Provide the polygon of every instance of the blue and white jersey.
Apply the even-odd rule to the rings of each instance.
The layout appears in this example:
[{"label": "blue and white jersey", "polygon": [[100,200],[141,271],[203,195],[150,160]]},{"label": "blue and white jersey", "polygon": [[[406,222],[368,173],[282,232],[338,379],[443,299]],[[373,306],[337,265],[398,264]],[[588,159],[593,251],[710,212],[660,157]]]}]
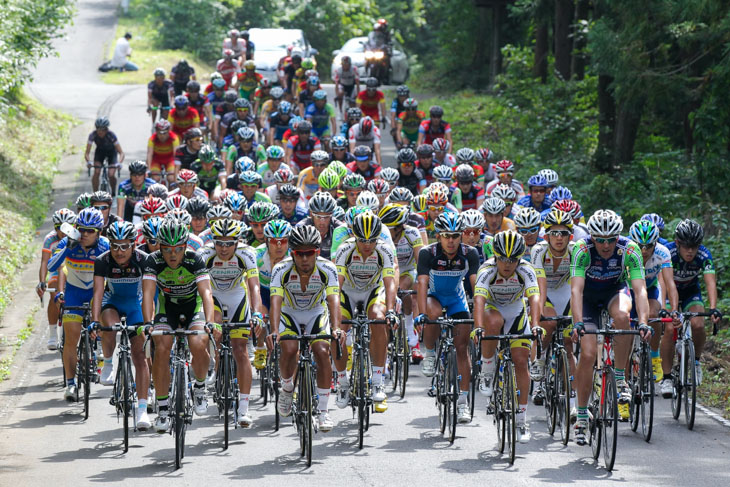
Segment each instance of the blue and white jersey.
[{"label": "blue and white jersey", "polygon": [[663,245],[657,242],[655,246],[653,255],[645,262],[644,267],[645,267],[646,283],[647,288],[657,286],[658,282],[658,276],[664,268],[672,268],[671,255],[668,249]]},{"label": "blue and white jersey", "polygon": [[715,270],[711,252],[703,245],[699,246],[696,256],[692,261],[688,262],[681,258],[676,242],[670,242],[666,247],[670,253],[671,257],[672,265],[674,269],[674,278],[678,291],[699,287],[699,276],[702,274],[715,274]]},{"label": "blue and white jersey", "polygon": [[417,272],[418,276],[429,275],[429,294],[440,296],[452,296],[457,295],[461,297],[466,296],[463,284],[464,279],[476,274],[479,267],[479,257],[476,249],[464,244],[460,245],[455,256],[450,259],[444,252],[440,243],[436,242],[421,249],[418,260]]},{"label": "blue and white jersey", "polygon": [[66,277],[67,285],[86,290],[93,290],[93,282],[95,259],[102,254],[108,251],[110,247],[109,242],[106,237],[100,236],[95,245],[86,250],[79,244],[72,249],[68,249],[68,237],[65,237],[60,241],[48,263],[48,268],[49,272],[53,272],[60,268],[65,262],[67,272]]},{"label": "blue and white jersey", "polygon": [[137,299],[141,304],[142,296],[142,280],[144,263],[149,255],[138,248],[133,251],[129,262],[125,266],[121,266],[112,258],[110,250],[97,257],[94,264],[94,276],[100,276],[105,278],[105,290],[104,297],[105,301],[111,298],[132,299]]}]

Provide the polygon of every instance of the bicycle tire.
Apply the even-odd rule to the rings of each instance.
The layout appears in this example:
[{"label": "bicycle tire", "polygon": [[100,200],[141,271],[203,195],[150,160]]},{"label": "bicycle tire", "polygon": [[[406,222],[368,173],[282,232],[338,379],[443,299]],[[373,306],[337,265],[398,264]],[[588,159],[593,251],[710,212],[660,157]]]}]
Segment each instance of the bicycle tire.
[{"label": "bicycle tire", "polygon": [[303,405],[305,409],[304,414],[305,425],[303,429],[306,436],[305,449],[306,447],[306,458],[307,466],[310,467],[312,463],[312,451],[313,429],[313,424],[314,418],[313,413],[312,378],[313,372],[309,363],[305,362],[303,379],[304,385],[303,389],[304,393],[303,400]]},{"label": "bicycle tire", "polygon": [[80,370],[82,374],[80,378],[80,382],[83,386],[84,392],[83,391],[84,414],[84,418],[88,420],[89,414],[90,381],[90,367],[96,367],[96,364],[91,365],[91,358],[90,345],[88,333],[83,333],[83,338],[81,366]]},{"label": "bicycle tire", "polygon": [[606,378],[605,382],[604,399],[602,407],[602,429],[605,467],[608,471],[612,471],[615,460],[617,444],[617,430],[619,419],[617,398],[618,396],[615,376],[612,368],[607,368],[604,372]]},{"label": "bicycle tire", "polygon": [[264,368],[258,370],[259,380],[260,387],[263,406],[267,405],[269,401],[269,389],[268,376],[269,372],[266,366],[262,367]]},{"label": "bicycle tire", "polygon": [[516,411],[518,407],[516,388],[516,379],[512,361],[506,361],[504,367],[504,392],[503,397],[506,423],[505,428],[509,451],[509,462],[511,466],[514,462],[516,453]]},{"label": "bicycle tire", "polygon": [[362,450],[364,442],[366,403],[366,387],[364,371],[364,362],[363,351],[359,346],[354,355],[352,366],[352,371],[354,390],[353,404],[356,410],[358,423],[358,448]]},{"label": "bicycle tire", "polygon": [[231,406],[231,374],[229,356],[229,351],[225,349],[221,351],[219,359],[222,363],[223,369],[223,411],[224,433],[224,450],[228,450],[229,438],[230,408]]},{"label": "bicycle tire", "polygon": [[[589,416],[590,442],[592,450],[592,455],[594,460],[598,460],[601,451],[602,435],[601,401],[602,379],[600,374],[600,370],[594,369],[593,381],[591,394],[589,402],[589,408],[590,412]],[[600,387],[596,388],[596,380],[601,378]]]},{"label": "bicycle tire", "polygon": [[446,381],[446,374],[447,374],[445,361],[440,357],[444,354],[440,349],[437,353],[436,389],[436,398],[439,410],[440,432],[442,435],[445,433],[448,419],[448,412],[446,394],[447,394],[446,389],[447,386]]},{"label": "bicycle tire", "polygon": [[626,370],[627,378],[627,382],[631,391],[630,416],[630,426],[632,431],[636,432],[641,421],[642,387],[642,371],[641,364],[642,358],[638,350],[632,349],[629,368]]},{"label": "bicycle tire", "polygon": [[447,395],[447,408],[449,428],[449,433],[448,438],[450,443],[454,443],[456,436],[457,414],[457,404],[460,392],[458,377],[458,370],[456,360],[456,352],[455,348],[451,348],[447,353]]},{"label": "bicycle tire", "polygon": [[642,434],[646,442],[650,442],[653,428],[654,406],[655,383],[651,358],[649,351],[649,347],[645,345],[642,349],[640,369],[641,398],[640,411],[641,418]]},{"label": "bicycle tire", "polygon": [[169,415],[172,418],[175,438],[175,464],[177,470],[182,466],[182,461],[184,453],[184,436],[185,422],[184,418],[186,386],[184,367],[181,371],[182,363],[174,365],[174,372],[173,376],[174,380],[173,387],[174,394],[173,403],[173,414]]},{"label": "bicycle tire", "polygon": [[406,334],[405,326],[399,326],[398,331],[398,347],[397,352],[399,364],[399,395],[402,399],[405,395],[407,382],[409,375],[410,349]]},{"label": "bicycle tire", "polygon": [[469,402],[470,416],[474,417],[475,401],[479,380],[480,366],[480,354],[479,350],[473,341],[469,340],[469,344],[471,372],[470,379]]},{"label": "bicycle tire", "polygon": [[275,343],[272,353],[273,357],[272,358],[273,384],[273,397],[275,408],[275,431],[278,431],[280,426],[280,416],[278,410],[276,406],[278,403],[280,386],[279,363],[279,345]]},{"label": "bicycle tire", "polygon": [[570,405],[571,389],[569,365],[567,351],[561,348],[558,357],[557,381],[558,387],[557,393],[556,418],[557,427],[560,428],[562,444],[566,446],[570,439],[570,432],[571,426],[570,417],[571,403]]},{"label": "bicycle tire", "polygon": [[398,336],[397,331],[391,331],[391,338],[387,346],[386,371],[389,365],[390,368],[391,392],[395,392],[398,391],[399,374],[400,374],[399,366],[397,356]]},{"label": "bicycle tire", "polygon": [[129,431],[128,432],[129,425],[129,418],[131,397],[130,396],[130,384],[127,367],[126,360],[129,360],[125,352],[121,352],[119,356],[119,361],[118,366],[120,370],[120,379],[122,386],[122,410],[123,418],[124,440],[124,453],[128,453]]},{"label": "bicycle tire", "polygon": [[[672,386],[671,407],[673,419],[678,420],[681,412],[682,397],[681,370],[681,364],[679,363],[672,368]],[[681,357],[679,359],[681,362]]]},{"label": "bicycle tire", "polygon": [[549,352],[550,359],[547,362],[545,369],[545,375],[543,385],[544,403],[546,416],[547,430],[550,435],[554,435],[557,424],[557,403],[558,375],[559,373],[557,355]]},{"label": "bicycle tire", "polygon": [[690,340],[685,340],[685,351],[684,355],[685,365],[685,370],[683,379],[685,416],[686,424],[688,429],[692,430],[694,426],[696,409],[696,391],[697,393],[696,382],[695,354],[694,343]]},{"label": "bicycle tire", "polygon": [[493,392],[492,403],[494,419],[497,431],[498,446],[498,450],[501,454],[504,452],[506,435],[506,418],[504,410],[503,398],[503,376],[501,360],[498,353],[497,355],[496,364],[496,376],[493,380]]}]

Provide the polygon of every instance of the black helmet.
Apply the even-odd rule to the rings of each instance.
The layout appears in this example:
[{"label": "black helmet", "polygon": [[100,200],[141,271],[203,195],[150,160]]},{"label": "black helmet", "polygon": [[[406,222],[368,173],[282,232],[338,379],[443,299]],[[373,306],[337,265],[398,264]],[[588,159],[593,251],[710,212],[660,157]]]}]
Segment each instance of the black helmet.
[{"label": "black helmet", "polygon": [[200,90],[200,84],[198,81],[194,80],[189,80],[186,86],[186,91],[189,92],[199,92]]},{"label": "black helmet", "polygon": [[318,230],[313,225],[304,225],[295,227],[289,237],[289,249],[296,250],[306,248],[319,248],[321,244],[321,236]]},{"label": "black helmet", "polygon": [[248,40],[250,36],[250,34],[248,30],[244,30],[240,33],[240,37],[246,40]]},{"label": "black helmet", "polygon": [[681,245],[693,247],[700,245],[703,241],[704,233],[702,226],[694,220],[689,219],[685,219],[678,224],[675,230],[675,240]]},{"label": "black helmet", "polygon": [[189,200],[185,209],[189,212],[192,217],[206,217],[207,213],[210,208],[210,204],[207,199],[197,196],[195,196]]},{"label": "black helmet", "polygon": [[442,117],[444,113],[443,108],[440,106],[436,105],[431,107],[429,112],[431,117]]},{"label": "black helmet", "polygon": [[234,103],[234,107],[237,109],[241,109],[245,108],[250,110],[251,109],[251,105],[249,101],[245,98],[238,98]]},{"label": "black helmet", "polygon": [[304,120],[299,123],[299,124],[297,128],[297,133],[310,133],[312,129],[312,124],[308,120]]},{"label": "black helmet", "polygon": [[374,77],[369,77],[368,79],[367,77],[366,84],[367,88],[377,88],[379,85],[378,79]]},{"label": "black helmet", "polygon": [[413,163],[417,160],[417,156],[415,152],[410,148],[404,148],[398,151],[397,158],[398,163]]},{"label": "black helmet", "polygon": [[104,116],[97,118],[95,122],[95,126],[97,129],[102,128],[107,128],[110,126],[110,122],[108,118]]},{"label": "black helmet", "polygon": [[400,85],[396,88],[396,92],[397,96],[404,96],[408,97],[410,94],[410,89],[405,85]]},{"label": "black helmet", "polygon": [[423,157],[432,155],[434,151],[433,146],[429,144],[422,144],[417,147],[416,151],[417,155]]},{"label": "black helmet", "polygon": [[372,153],[371,149],[367,146],[363,145],[360,145],[355,147],[353,154],[356,157],[370,157],[371,153]]},{"label": "black helmet", "polygon": [[234,103],[238,99],[238,95],[235,90],[227,90],[224,95],[224,101],[228,103]]},{"label": "black helmet", "polygon": [[185,132],[184,136],[184,140],[187,141],[190,139],[203,136],[202,130],[198,127],[194,127],[189,129]]},{"label": "black helmet", "polygon": [[112,200],[112,195],[105,191],[97,191],[92,194],[90,199],[92,204],[102,202],[106,203],[111,204]]},{"label": "black helmet", "polygon": [[146,162],[139,160],[135,160],[130,163],[128,167],[130,174],[146,174],[148,168]]}]

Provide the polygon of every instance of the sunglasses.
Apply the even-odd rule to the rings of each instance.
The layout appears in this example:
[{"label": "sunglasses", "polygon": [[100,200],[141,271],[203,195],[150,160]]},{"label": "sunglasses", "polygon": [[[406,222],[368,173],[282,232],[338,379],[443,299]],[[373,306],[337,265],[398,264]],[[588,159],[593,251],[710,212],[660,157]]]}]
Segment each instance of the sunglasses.
[{"label": "sunglasses", "polygon": [[101,206],[94,206],[94,208],[99,209],[97,210],[102,211],[109,210],[110,206],[108,205],[103,205]]},{"label": "sunglasses", "polygon": [[445,207],[443,206],[428,206],[428,210],[433,211],[443,211]]},{"label": "sunglasses", "polygon": [[92,228],[78,228],[78,231],[81,233],[95,233],[99,231],[98,229]]},{"label": "sunglasses", "polygon": [[482,232],[478,229],[466,229],[468,230],[464,230],[463,235],[467,235],[471,236],[476,235],[478,235]]},{"label": "sunglasses", "polygon": [[540,187],[534,187],[530,189],[530,192],[535,193],[546,193],[546,188]]},{"label": "sunglasses", "polygon": [[133,247],[135,245],[132,243],[127,243],[123,244],[111,243],[110,246],[112,250],[117,251],[126,251]]},{"label": "sunglasses", "polygon": [[247,112],[250,110],[247,108],[240,108],[235,110],[238,112]]},{"label": "sunglasses", "polygon": [[503,263],[512,264],[519,262],[519,258],[501,257],[501,256],[496,258],[497,260],[498,261]]},{"label": "sunglasses", "polygon": [[461,238],[462,234],[461,232],[441,232],[443,233],[439,233],[439,235],[447,239],[453,239],[455,240]]},{"label": "sunglasses", "polygon": [[169,134],[169,130],[159,130],[158,129],[157,134],[161,135],[164,135]]},{"label": "sunglasses", "polygon": [[311,165],[314,167],[324,167],[328,166],[328,163],[316,163]]},{"label": "sunglasses", "polygon": [[376,237],[377,238],[367,239],[361,238],[357,238],[357,242],[359,243],[366,244],[372,244],[377,242],[378,238]]},{"label": "sunglasses", "polygon": [[522,235],[533,234],[538,232],[540,227],[540,225],[528,228],[522,228],[518,229],[518,232]]},{"label": "sunglasses", "polygon": [[638,244],[641,250],[648,249],[652,249],[656,246],[655,245],[654,243],[650,244]]},{"label": "sunglasses", "polygon": [[263,227],[267,224],[263,222],[250,222],[249,225],[251,227]]},{"label": "sunglasses", "polygon": [[219,240],[215,239],[214,241],[214,245],[226,248],[232,247],[236,245],[237,241],[236,240],[226,241]]},{"label": "sunglasses", "polygon": [[608,238],[596,237],[595,236],[594,241],[599,244],[610,244],[615,243],[618,239],[618,237],[610,237]]},{"label": "sunglasses", "polygon": [[414,163],[406,162],[404,163],[400,163],[400,166],[403,167],[415,166],[415,164]]},{"label": "sunglasses", "polygon": [[270,243],[277,246],[282,246],[288,244],[288,239],[289,238],[286,237],[282,238],[269,238],[268,241]]},{"label": "sunglasses", "polygon": [[571,232],[567,230],[552,230],[545,233],[547,234],[547,235],[555,237],[566,237],[570,236],[572,232]]},{"label": "sunglasses", "polygon": [[152,245],[153,246],[158,244],[158,240],[156,239],[147,239],[146,241],[148,245]]},{"label": "sunglasses", "polygon": [[164,246],[160,249],[162,253],[167,254],[179,254],[184,252],[186,248],[186,246],[180,246],[168,247]]},{"label": "sunglasses", "polygon": [[317,253],[318,249],[310,249],[306,250],[292,250],[292,254],[298,257],[309,257],[313,256]]},{"label": "sunglasses", "polygon": [[189,139],[191,141],[199,142],[202,142],[202,137],[194,137]]},{"label": "sunglasses", "polygon": [[323,220],[329,218],[333,215],[329,214],[324,214],[316,213],[312,213],[312,216],[317,219]]}]

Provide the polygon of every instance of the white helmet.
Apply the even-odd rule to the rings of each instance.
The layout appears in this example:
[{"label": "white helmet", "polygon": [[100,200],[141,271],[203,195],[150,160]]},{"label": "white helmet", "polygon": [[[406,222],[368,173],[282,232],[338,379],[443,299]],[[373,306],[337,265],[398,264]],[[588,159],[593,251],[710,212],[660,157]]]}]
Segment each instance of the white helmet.
[{"label": "white helmet", "polygon": [[619,236],[623,228],[623,222],[621,217],[611,210],[597,210],[590,218],[587,224],[591,237],[614,237]]},{"label": "white helmet", "polygon": [[468,209],[461,214],[462,220],[465,228],[474,228],[483,229],[486,223],[484,217],[478,210],[474,209]]},{"label": "white helmet", "polygon": [[356,202],[356,206],[362,206],[367,208],[373,211],[375,211],[379,208],[380,204],[378,197],[372,192],[367,190],[361,192],[358,196]]},{"label": "white helmet", "polygon": [[520,209],[513,219],[514,222],[517,228],[531,228],[537,226],[541,224],[541,214],[531,207],[527,207]]},{"label": "white helmet", "polygon": [[538,176],[539,175],[543,176],[546,180],[549,186],[556,186],[559,180],[559,176],[558,176],[557,172],[551,169],[543,169],[538,172]]},{"label": "white helmet", "polygon": [[504,201],[498,198],[494,197],[489,198],[485,199],[481,207],[481,211],[487,214],[502,214],[507,206]]}]

